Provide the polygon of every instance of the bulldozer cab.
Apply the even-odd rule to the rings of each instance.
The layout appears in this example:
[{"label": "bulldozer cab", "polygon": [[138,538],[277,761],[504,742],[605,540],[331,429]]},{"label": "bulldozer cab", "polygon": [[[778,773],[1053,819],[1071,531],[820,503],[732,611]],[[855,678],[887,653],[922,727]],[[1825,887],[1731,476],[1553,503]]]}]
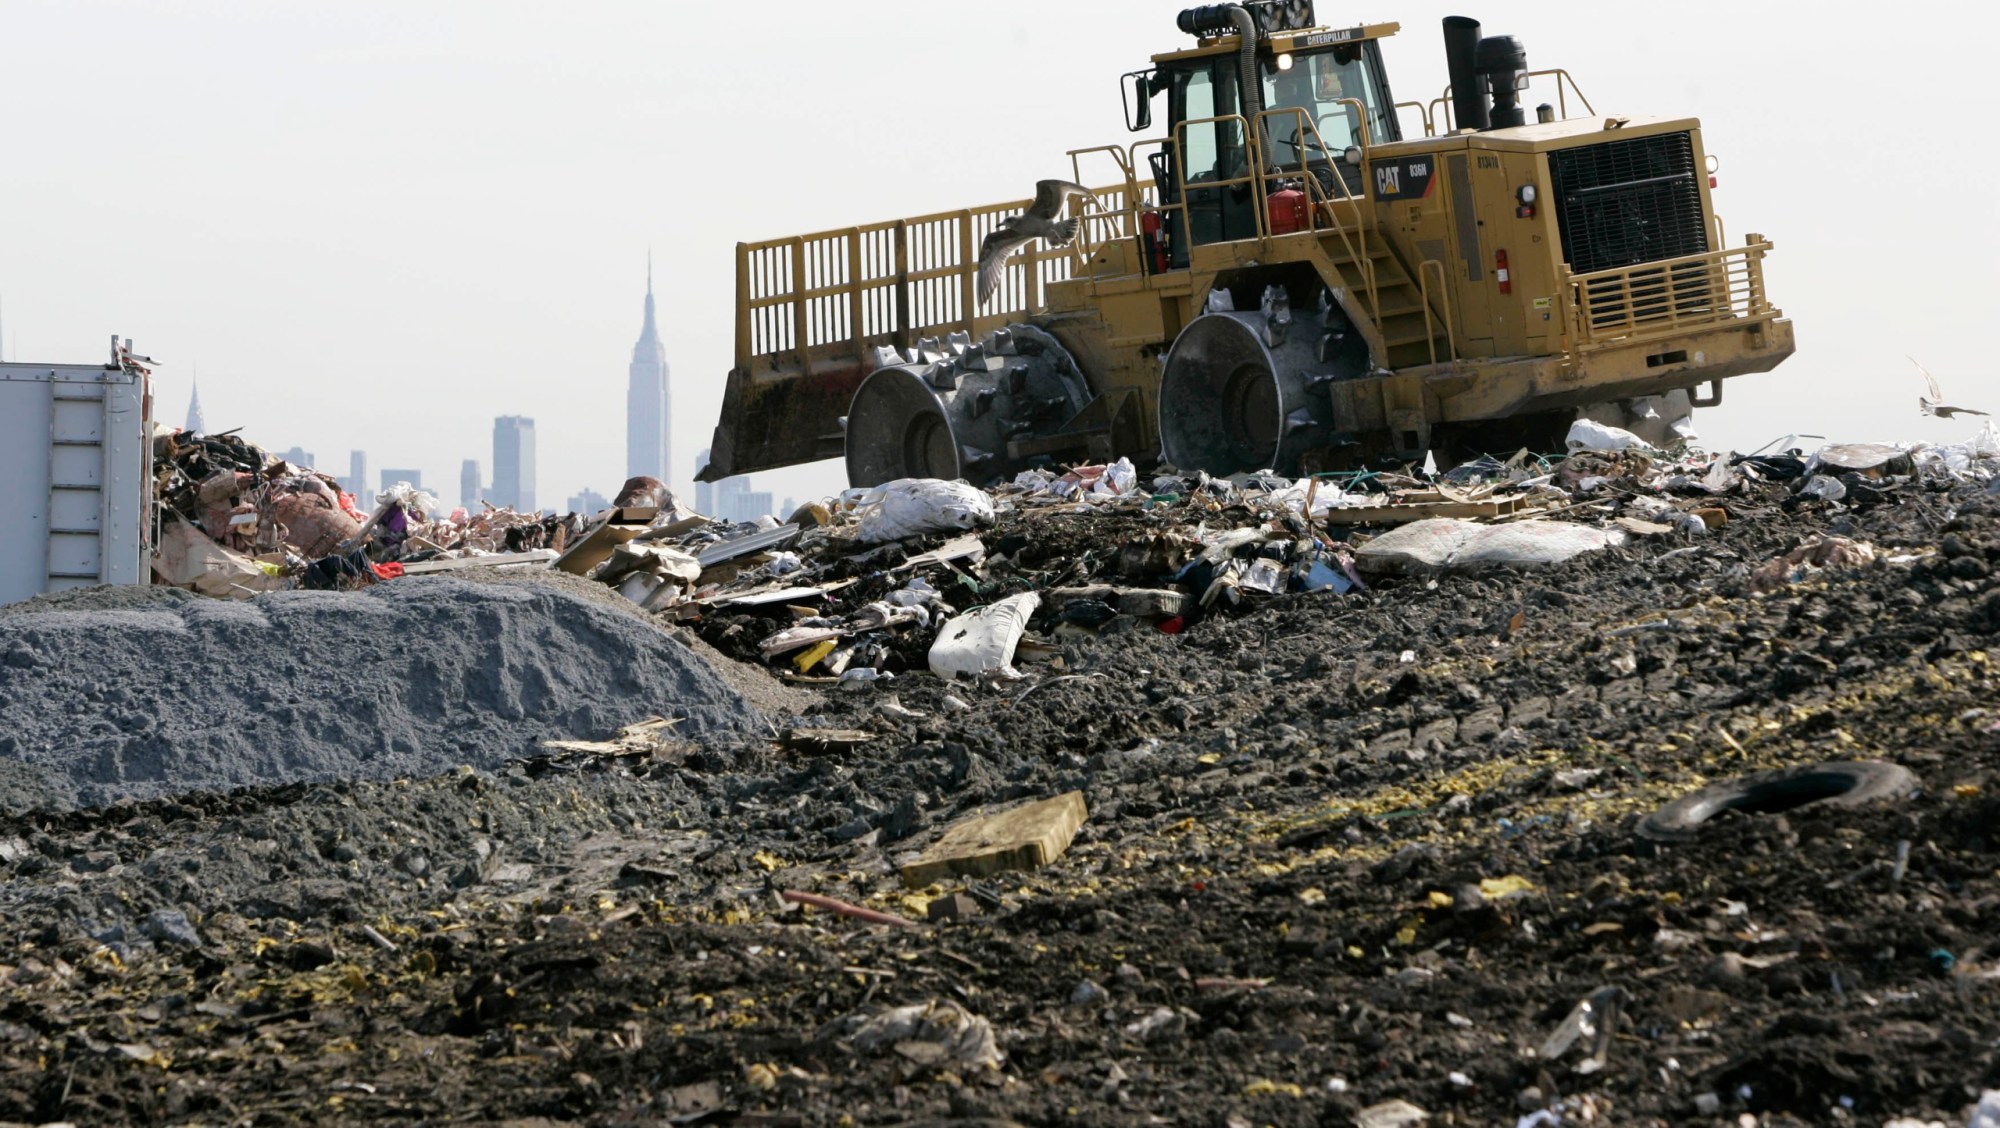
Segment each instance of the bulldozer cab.
[{"label": "bulldozer cab", "polygon": [[[1266,205],[1256,192],[1249,162],[1260,159],[1265,176],[1313,175],[1328,196],[1362,195],[1361,167],[1345,157],[1349,150],[1402,139],[1378,40],[1392,27],[1304,35],[1257,52],[1255,88],[1246,93],[1237,39],[1218,40],[1196,50],[1155,57],[1156,70],[1145,81],[1150,92],[1167,94],[1169,144],[1149,156],[1162,207],[1169,210],[1171,269],[1186,268],[1189,247],[1258,237],[1258,210]],[[1262,136],[1251,145],[1248,125],[1260,118]]]}]

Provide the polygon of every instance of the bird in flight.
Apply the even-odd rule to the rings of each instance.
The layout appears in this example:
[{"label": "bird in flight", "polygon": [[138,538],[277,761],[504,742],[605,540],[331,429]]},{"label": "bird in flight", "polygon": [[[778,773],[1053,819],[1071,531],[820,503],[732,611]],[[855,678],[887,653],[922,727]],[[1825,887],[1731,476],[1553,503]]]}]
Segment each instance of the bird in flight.
[{"label": "bird in flight", "polygon": [[1908,358],[1924,376],[1927,384],[1928,396],[1920,396],[1920,410],[1922,414],[1942,419],[1949,420],[1958,415],[1981,416],[1989,416],[1989,412],[1945,405],[1940,387],[1934,375],[1912,358]]},{"label": "bird in flight", "polygon": [[1005,220],[982,242],[978,262],[977,295],[979,305],[987,304],[997,286],[1007,260],[1034,239],[1040,238],[1054,246],[1066,246],[1073,240],[1080,224],[1078,219],[1060,219],[1062,213],[1071,197],[1080,197],[1092,203],[1098,202],[1094,194],[1083,186],[1062,180],[1046,179],[1038,182],[1034,201],[1025,212]]}]

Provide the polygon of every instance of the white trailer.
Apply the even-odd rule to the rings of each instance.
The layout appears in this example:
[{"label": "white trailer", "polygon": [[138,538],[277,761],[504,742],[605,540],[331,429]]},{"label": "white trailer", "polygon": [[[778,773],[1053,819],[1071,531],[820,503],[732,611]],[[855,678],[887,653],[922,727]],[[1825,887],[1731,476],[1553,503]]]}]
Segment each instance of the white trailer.
[{"label": "white trailer", "polygon": [[150,360],[131,354],[130,342],[113,337],[110,363],[101,365],[0,362],[0,605],[42,593],[98,584],[143,584],[149,582],[155,538],[151,483],[152,469]]}]

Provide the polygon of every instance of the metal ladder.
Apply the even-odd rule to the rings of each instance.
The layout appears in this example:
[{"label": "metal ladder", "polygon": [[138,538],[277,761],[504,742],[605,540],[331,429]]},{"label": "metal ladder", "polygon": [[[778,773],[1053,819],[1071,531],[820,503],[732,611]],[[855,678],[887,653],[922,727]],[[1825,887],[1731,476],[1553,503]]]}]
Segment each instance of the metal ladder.
[{"label": "metal ladder", "polygon": [[103,500],[105,466],[104,439],[105,388],[100,384],[89,385],[50,380],[49,496],[46,558],[49,591],[104,583]]}]

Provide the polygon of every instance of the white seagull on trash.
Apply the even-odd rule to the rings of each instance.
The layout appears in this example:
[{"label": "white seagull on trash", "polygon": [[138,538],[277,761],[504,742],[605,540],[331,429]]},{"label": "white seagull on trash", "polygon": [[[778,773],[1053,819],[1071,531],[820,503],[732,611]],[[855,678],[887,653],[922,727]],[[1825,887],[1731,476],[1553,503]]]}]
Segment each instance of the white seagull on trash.
[{"label": "white seagull on trash", "polygon": [[1054,246],[1066,246],[1073,240],[1080,225],[1080,219],[1061,220],[1060,216],[1071,198],[1080,196],[1092,203],[1100,203],[1094,193],[1079,184],[1046,178],[1038,182],[1034,201],[1024,213],[1005,219],[982,243],[978,259],[977,298],[980,305],[987,304],[997,286],[1006,263],[1019,249],[1039,237]]},{"label": "white seagull on trash", "polygon": [[1964,415],[1985,417],[1990,413],[1980,410],[1949,406],[1942,403],[1943,397],[1939,384],[1933,375],[1912,357],[1911,361],[1926,378],[1929,396],[1920,396],[1920,410],[1922,414],[1942,419],[1949,420],[1958,415]]}]

